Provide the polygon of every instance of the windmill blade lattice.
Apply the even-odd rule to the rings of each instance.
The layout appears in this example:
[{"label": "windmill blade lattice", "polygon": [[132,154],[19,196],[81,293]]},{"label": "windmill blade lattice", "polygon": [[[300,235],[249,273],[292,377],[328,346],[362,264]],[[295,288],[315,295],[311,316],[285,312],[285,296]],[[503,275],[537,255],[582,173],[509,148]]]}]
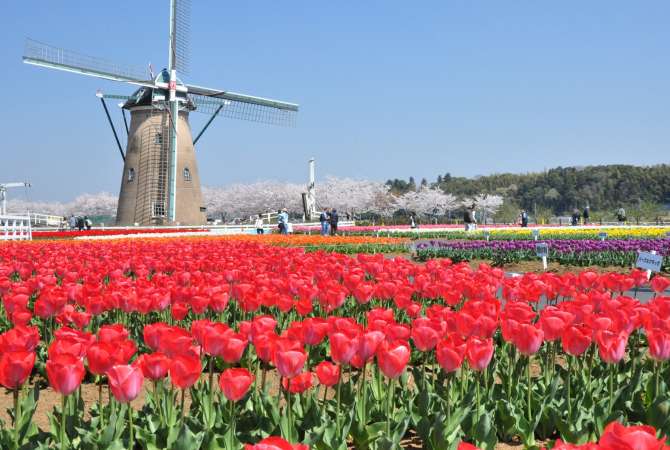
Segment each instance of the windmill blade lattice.
[{"label": "windmill blade lattice", "polygon": [[191,0],[175,0],[175,28],[175,38],[173,44],[174,47],[173,52],[175,60],[175,67],[179,73],[185,74],[189,74],[190,58],[190,28],[191,4]]},{"label": "windmill blade lattice", "polygon": [[212,114],[217,113],[218,116],[268,124],[291,127],[295,126],[296,116],[296,111],[284,109],[280,109],[263,105],[233,100],[198,95],[189,93],[188,96],[196,107],[196,111],[208,114]]},{"label": "windmill blade lattice", "polygon": [[105,59],[82,54],[69,50],[57,47],[31,39],[27,39],[23,59],[26,63],[50,68],[78,73],[84,75],[147,86],[152,86],[153,82],[147,79],[146,72],[138,67],[118,64]]}]

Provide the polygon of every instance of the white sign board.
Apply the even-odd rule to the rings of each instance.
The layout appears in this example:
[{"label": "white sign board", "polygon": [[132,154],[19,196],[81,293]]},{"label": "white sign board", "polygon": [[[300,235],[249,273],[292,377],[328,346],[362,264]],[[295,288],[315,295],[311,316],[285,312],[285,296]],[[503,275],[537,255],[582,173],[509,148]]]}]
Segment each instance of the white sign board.
[{"label": "white sign board", "polygon": [[484,236],[487,242],[488,241],[490,240],[490,234],[491,234],[489,230],[485,230],[483,233]]},{"label": "white sign board", "polygon": [[600,232],[598,235],[601,240],[604,241],[608,236],[607,232]]},{"label": "white sign board", "polygon": [[663,260],[662,256],[654,253],[648,252],[639,252],[638,257],[636,263],[636,267],[643,269],[649,270],[655,272],[660,272]]},{"label": "white sign board", "polygon": [[540,243],[536,244],[536,255],[539,257],[547,257],[548,255],[548,245],[545,243]]},{"label": "white sign board", "polygon": [[532,235],[534,239],[534,240],[538,240],[538,238],[540,234],[540,230],[536,229],[533,229],[532,231]]}]

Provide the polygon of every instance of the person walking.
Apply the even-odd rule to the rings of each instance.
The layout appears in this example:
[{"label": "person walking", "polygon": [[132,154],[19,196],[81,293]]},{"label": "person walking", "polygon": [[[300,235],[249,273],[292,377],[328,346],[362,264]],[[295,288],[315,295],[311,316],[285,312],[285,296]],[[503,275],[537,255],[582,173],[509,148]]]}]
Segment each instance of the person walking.
[{"label": "person walking", "polygon": [[410,214],[410,226],[413,230],[414,229],[418,228],[414,214]]},{"label": "person walking", "polygon": [[281,218],[281,222],[284,226],[280,228],[281,234],[287,235],[289,231],[290,224],[289,223],[289,216],[287,211],[285,208],[281,210],[280,214]]},{"label": "person walking", "polygon": [[80,216],[77,216],[76,220],[76,224],[78,231],[83,231],[85,225],[84,222],[84,218]]},{"label": "person walking", "polygon": [[616,217],[617,215],[617,219],[620,225],[624,225],[626,221],[626,213],[624,208],[622,207],[621,207],[617,210]]},{"label": "person walking", "polygon": [[256,219],[255,222],[255,226],[257,234],[260,235],[264,234],[263,224],[264,224],[263,218],[262,218],[261,214],[258,214]]},{"label": "person walking", "polygon": [[321,235],[324,236],[328,235],[329,229],[329,212],[328,208],[325,208],[320,214],[319,219],[321,227]]},{"label": "person walking", "polygon": [[579,225],[580,219],[580,213],[578,209],[576,208],[575,208],[571,217],[571,225],[574,226],[575,226]]},{"label": "person walking", "polygon": [[467,208],[464,215],[465,229],[467,231],[472,231],[476,230],[476,215],[475,204],[473,204],[468,208]]},{"label": "person walking", "polygon": [[86,216],[84,216],[84,224],[86,228],[87,232],[89,230],[91,230],[92,224],[92,223],[91,219]]},{"label": "person walking", "polygon": [[336,209],[332,209],[330,215],[330,220],[329,218],[330,226],[330,231],[333,236],[337,235],[337,231],[338,223],[339,219],[338,214]]},{"label": "person walking", "polygon": [[584,225],[588,225],[589,224],[590,214],[590,208],[588,205],[584,208],[582,216]]},{"label": "person walking", "polygon": [[521,220],[521,227],[528,227],[528,212],[527,214],[526,210],[522,210],[520,214]]},{"label": "person walking", "polygon": [[68,221],[69,229],[74,231],[77,225],[77,221],[74,215],[71,215]]}]

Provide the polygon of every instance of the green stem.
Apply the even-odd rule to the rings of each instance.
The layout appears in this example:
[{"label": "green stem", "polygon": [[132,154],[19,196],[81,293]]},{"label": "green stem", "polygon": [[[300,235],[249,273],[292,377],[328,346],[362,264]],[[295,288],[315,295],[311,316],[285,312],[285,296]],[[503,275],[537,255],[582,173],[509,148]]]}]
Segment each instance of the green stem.
[{"label": "green stem", "polygon": [[476,380],[476,408],[477,408],[475,416],[476,420],[475,421],[475,428],[476,428],[479,421],[480,415],[480,388],[481,376],[479,373],[478,380]]},{"label": "green stem", "polygon": [[287,440],[293,442],[292,435],[293,431],[292,420],[292,408],[290,388],[290,378],[289,380],[286,392],[287,396],[287,413],[288,433]]},{"label": "green stem", "polygon": [[340,417],[341,395],[341,385],[342,383],[341,376],[339,380],[338,380],[336,396],[337,398],[336,422],[337,429],[339,432],[340,428]]},{"label": "green stem", "polygon": [[530,355],[528,356],[527,375],[527,419],[530,426],[532,419],[531,396],[532,392],[531,377],[531,361],[532,359]]},{"label": "green stem", "polygon": [[129,401],[128,406],[128,415],[130,434],[129,446],[129,450],[133,450],[135,446],[134,443],[134,434],[133,419],[133,415],[131,403]]},{"label": "green stem", "polygon": [[184,422],[185,410],[184,406],[185,402],[185,389],[182,389],[181,392],[181,424],[182,426]]},{"label": "green stem", "polygon": [[655,396],[657,397],[659,396],[660,384],[661,363],[660,361],[656,361],[655,366]]},{"label": "green stem", "polygon": [[445,394],[446,403],[447,423],[451,422],[450,421],[451,414],[450,395],[450,379],[452,375],[451,373],[447,373],[446,376],[446,384],[445,388],[446,396]]},{"label": "green stem", "polygon": [[19,388],[15,388],[13,392],[14,406],[14,440],[15,448],[19,449],[19,423],[21,411],[20,413],[19,391]]},{"label": "green stem", "polygon": [[229,449],[227,450],[233,450],[234,446],[235,430],[235,425],[234,406],[234,402],[230,401],[229,402],[230,425],[229,442]]},{"label": "green stem", "polygon": [[60,438],[61,450],[65,450],[66,448],[65,441],[66,419],[66,403],[67,397],[63,394],[62,399],[61,421]]},{"label": "green stem", "polygon": [[613,380],[615,372],[615,364],[611,364],[610,366],[609,387],[609,413],[611,414],[613,410],[614,402],[614,385]]},{"label": "green stem", "polygon": [[568,364],[566,380],[567,392],[568,419],[568,424],[571,424],[572,413],[571,394],[571,380],[572,360],[572,356],[567,355],[567,362]]},{"label": "green stem", "polygon": [[395,384],[394,386],[395,379],[389,379],[389,393],[387,407],[387,417],[386,430],[387,436],[389,439],[391,435],[390,431],[393,411],[393,402],[394,390]]}]

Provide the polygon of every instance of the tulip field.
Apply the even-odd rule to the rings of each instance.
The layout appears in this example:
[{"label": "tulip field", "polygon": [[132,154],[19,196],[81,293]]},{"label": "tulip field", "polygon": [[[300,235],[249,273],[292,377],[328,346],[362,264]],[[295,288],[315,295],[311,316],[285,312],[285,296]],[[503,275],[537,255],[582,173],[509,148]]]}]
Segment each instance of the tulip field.
[{"label": "tulip field", "polygon": [[[0,422],[0,450],[54,449],[109,450],[133,449],[320,450],[424,448],[438,450],[500,449],[502,444],[533,449],[670,450],[670,277],[635,269],[624,273],[601,273],[589,269],[559,274],[548,272],[508,276],[502,268],[440,258],[417,262],[376,252],[379,245],[406,247],[405,239],[337,238],[302,236],[289,238],[244,236],[74,241],[70,240],[0,243],[0,383],[11,397],[6,420]],[[59,401],[50,408],[48,426],[36,426],[34,419],[45,391],[58,393]],[[659,236],[645,240],[620,239],[637,247],[647,245],[667,256],[669,241]],[[526,251],[523,240],[499,240],[500,253]],[[581,240],[555,240],[552,247],[592,245]],[[473,251],[478,241],[464,241],[453,251]],[[651,292],[644,300],[635,297],[639,289]],[[92,399],[83,395],[84,388],[96,392]],[[609,239],[601,245],[625,245]]]}]

